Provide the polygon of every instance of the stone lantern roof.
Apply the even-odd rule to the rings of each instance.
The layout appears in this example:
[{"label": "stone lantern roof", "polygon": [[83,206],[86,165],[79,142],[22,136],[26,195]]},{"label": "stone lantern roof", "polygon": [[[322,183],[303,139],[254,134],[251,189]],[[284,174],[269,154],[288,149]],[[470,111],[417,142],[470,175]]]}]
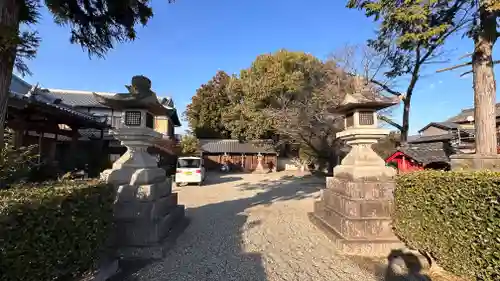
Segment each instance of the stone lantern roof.
[{"label": "stone lantern roof", "polygon": [[336,109],[335,107],[335,111],[339,113],[345,113],[354,109],[371,109],[375,111],[383,109],[399,103],[400,101],[399,97],[389,97],[382,95],[380,95],[373,84],[369,83],[363,77],[357,76],[353,76],[353,86],[354,90],[353,93],[347,93],[344,99]]},{"label": "stone lantern roof", "polygon": [[344,99],[342,103],[335,110],[340,113],[344,113],[350,111],[354,109],[371,109],[375,111],[379,110],[398,104],[401,100],[397,97],[393,98],[385,96],[379,95],[373,95],[371,99],[362,94],[358,92],[353,94],[347,94]]},{"label": "stone lantern roof", "polygon": [[143,109],[148,110],[151,114],[159,116],[168,115],[168,110],[173,107],[173,103],[171,99],[164,99],[160,101],[156,95],[156,93],[151,90],[151,79],[141,75],[137,75],[132,78],[131,85],[125,85],[129,92],[130,93],[119,93],[112,96],[102,95],[93,92],[93,94],[96,100],[101,104],[117,110],[136,109]]}]

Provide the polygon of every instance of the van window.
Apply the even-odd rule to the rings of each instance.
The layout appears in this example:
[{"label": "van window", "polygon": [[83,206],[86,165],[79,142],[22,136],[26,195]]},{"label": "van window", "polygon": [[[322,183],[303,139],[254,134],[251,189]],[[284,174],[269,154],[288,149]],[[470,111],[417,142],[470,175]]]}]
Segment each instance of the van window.
[{"label": "van window", "polygon": [[199,168],[201,163],[201,159],[180,159],[179,158],[177,167],[180,168]]}]

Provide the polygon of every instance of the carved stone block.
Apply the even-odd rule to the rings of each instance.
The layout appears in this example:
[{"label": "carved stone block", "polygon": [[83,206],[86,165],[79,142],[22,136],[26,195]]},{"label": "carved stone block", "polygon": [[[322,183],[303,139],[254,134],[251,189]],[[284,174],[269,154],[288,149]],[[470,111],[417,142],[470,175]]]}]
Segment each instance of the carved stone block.
[{"label": "carved stone block", "polygon": [[315,203],[312,219],[328,232],[343,253],[352,254],[387,255],[393,247],[399,247],[403,244],[393,235],[391,224],[391,214],[393,206],[393,191],[396,183],[391,179],[383,181],[353,179],[330,177],[327,181],[327,188],[322,191],[321,200]]}]

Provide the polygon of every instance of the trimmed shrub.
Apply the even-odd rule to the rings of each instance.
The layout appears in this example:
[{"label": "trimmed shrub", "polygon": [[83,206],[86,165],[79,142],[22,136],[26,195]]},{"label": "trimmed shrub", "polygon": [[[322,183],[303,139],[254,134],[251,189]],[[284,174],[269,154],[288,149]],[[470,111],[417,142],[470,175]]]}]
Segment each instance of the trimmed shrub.
[{"label": "trimmed shrub", "polygon": [[500,280],[500,173],[487,171],[469,172],[419,171],[398,176],[395,196],[394,228],[396,233],[409,247],[423,251],[431,255],[445,269],[457,275],[486,281]]},{"label": "trimmed shrub", "polygon": [[114,189],[107,185],[97,182],[74,181],[46,183],[39,185],[27,185],[0,191],[0,281],[30,281],[67,280],[79,275],[93,267],[106,241],[112,220],[112,206],[114,198]]}]

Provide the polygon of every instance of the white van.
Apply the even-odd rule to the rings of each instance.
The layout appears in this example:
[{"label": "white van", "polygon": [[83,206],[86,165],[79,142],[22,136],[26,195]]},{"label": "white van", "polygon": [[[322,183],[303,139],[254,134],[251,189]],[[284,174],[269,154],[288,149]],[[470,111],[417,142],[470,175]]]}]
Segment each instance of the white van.
[{"label": "white van", "polygon": [[201,186],[205,179],[205,171],[203,163],[203,159],[199,157],[178,157],[175,179],[176,184],[180,185],[181,184],[196,183]]}]

